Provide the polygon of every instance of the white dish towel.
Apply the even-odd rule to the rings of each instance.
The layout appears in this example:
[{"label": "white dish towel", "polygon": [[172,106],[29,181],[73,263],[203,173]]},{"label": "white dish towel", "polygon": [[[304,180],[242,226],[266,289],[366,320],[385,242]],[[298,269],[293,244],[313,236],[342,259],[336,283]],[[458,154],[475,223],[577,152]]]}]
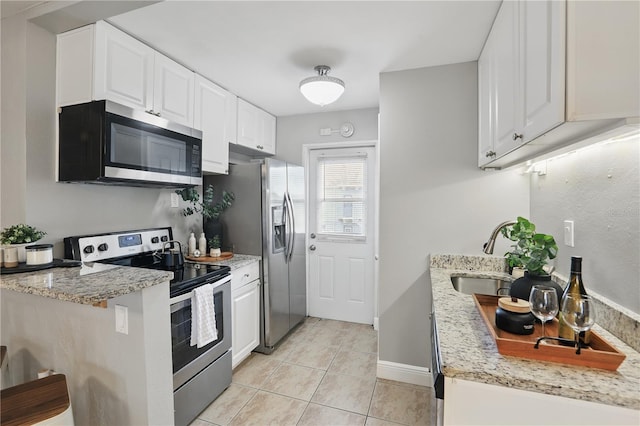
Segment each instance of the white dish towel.
[{"label": "white dish towel", "polygon": [[212,284],[205,284],[193,290],[191,297],[191,338],[190,345],[200,348],[214,341],[218,338],[215,316],[215,309]]}]

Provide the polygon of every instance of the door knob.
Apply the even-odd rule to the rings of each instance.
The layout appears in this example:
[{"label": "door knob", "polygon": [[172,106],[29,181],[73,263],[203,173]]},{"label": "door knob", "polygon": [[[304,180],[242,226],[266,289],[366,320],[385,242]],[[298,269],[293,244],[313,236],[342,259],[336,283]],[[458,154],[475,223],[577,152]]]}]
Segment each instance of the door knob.
[{"label": "door knob", "polygon": [[310,236],[311,239],[315,239],[316,238],[316,234],[315,233],[311,233]]},{"label": "door knob", "polygon": [[316,246],[314,245],[312,245],[308,248],[312,251],[315,251],[316,250]]}]

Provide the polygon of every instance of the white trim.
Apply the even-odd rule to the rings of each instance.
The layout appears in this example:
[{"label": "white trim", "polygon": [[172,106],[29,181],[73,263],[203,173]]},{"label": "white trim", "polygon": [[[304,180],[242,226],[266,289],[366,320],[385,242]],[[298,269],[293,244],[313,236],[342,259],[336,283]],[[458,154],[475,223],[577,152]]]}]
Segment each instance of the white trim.
[{"label": "white trim", "polygon": [[[379,331],[379,317],[375,316],[374,317],[373,322],[373,326],[374,330]],[[376,306],[376,310],[377,312],[377,308]]]},{"label": "white trim", "polygon": [[430,371],[428,368],[396,363],[387,361],[378,360],[377,365],[377,377],[379,378],[391,380],[423,386],[432,387],[433,385],[433,379]]}]

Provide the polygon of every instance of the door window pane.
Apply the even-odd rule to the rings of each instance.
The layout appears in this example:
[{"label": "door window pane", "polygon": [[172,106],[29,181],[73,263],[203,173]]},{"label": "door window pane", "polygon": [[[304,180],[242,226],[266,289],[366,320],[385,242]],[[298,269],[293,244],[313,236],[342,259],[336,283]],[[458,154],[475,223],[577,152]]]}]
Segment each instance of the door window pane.
[{"label": "door window pane", "polygon": [[366,185],[367,179],[366,156],[357,156],[353,157],[336,157],[318,158],[318,201],[317,228],[319,236],[336,236],[350,240],[364,240],[366,236],[366,196],[367,190]]}]

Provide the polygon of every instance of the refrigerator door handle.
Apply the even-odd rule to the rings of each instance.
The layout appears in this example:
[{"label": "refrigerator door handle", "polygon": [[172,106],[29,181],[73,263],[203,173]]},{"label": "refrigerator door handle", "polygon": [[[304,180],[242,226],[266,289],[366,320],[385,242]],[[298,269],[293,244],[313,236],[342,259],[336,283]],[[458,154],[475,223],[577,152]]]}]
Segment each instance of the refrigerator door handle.
[{"label": "refrigerator door handle", "polygon": [[292,201],[289,193],[287,191],[285,194],[285,198],[287,202],[288,206],[287,210],[287,214],[289,218],[290,227],[289,232],[289,237],[287,243],[288,251],[286,255],[286,260],[289,261],[291,260],[294,248],[295,240],[295,220]]}]

